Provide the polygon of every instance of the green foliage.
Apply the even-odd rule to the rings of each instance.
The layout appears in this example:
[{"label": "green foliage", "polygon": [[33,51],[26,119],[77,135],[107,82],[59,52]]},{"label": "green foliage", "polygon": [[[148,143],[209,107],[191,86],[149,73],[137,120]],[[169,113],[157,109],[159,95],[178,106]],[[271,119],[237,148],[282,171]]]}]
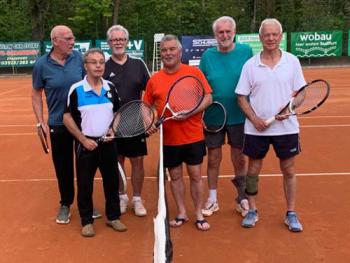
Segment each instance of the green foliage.
[{"label": "green foliage", "polygon": [[[120,0],[118,23],[124,25],[130,32],[131,38],[145,38],[149,54],[152,50],[153,38],[154,33],[172,33],[178,35],[212,35],[211,25],[214,20],[223,15],[228,15],[235,18],[237,25],[237,33],[257,32],[261,21],[268,17],[274,17],[280,20],[285,32],[301,31],[344,30],[346,35],[350,24],[350,0],[219,0]],[[106,30],[112,25],[112,17],[114,4],[114,0],[7,0],[0,0],[1,11],[0,16],[0,41],[23,40],[30,40],[39,30],[42,38],[48,39],[51,28],[58,24],[65,24],[71,27],[77,39],[105,39]],[[36,7],[38,15],[34,13]]]}]

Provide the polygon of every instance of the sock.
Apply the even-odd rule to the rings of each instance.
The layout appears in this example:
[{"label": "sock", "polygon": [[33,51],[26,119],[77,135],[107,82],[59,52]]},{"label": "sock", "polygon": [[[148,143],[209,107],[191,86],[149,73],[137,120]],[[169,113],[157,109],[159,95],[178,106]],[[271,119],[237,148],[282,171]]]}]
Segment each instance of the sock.
[{"label": "sock", "polygon": [[124,200],[128,201],[129,199],[127,194],[119,194],[119,198]]},{"label": "sock", "polygon": [[209,196],[208,200],[212,203],[218,202],[217,201],[217,190],[215,189],[209,189]]},{"label": "sock", "polygon": [[139,196],[133,196],[132,201],[134,201],[132,202],[141,201],[141,197]]}]

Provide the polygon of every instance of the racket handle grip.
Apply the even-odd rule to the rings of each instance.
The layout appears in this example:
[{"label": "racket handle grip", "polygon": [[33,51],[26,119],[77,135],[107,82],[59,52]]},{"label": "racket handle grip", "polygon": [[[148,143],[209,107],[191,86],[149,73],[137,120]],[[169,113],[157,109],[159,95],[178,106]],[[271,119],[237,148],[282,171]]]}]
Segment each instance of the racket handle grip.
[{"label": "racket handle grip", "polygon": [[155,125],[156,128],[160,128],[159,127],[164,121],[164,117],[159,118],[156,122]]},{"label": "racket handle grip", "polygon": [[265,123],[266,125],[270,125],[271,124],[276,120],[275,116],[273,117],[272,117],[266,120]]}]

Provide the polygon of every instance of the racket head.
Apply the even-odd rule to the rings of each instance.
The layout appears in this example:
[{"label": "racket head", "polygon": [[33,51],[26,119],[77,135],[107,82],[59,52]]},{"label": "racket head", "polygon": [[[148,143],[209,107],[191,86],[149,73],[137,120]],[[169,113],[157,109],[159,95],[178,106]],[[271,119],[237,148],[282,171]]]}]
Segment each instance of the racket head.
[{"label": "racket head", "polygon": [[153,109],[147,104],[140,100],[133,100],[123,105],[116,113],[114,117],[110,127],[114,133],[116,138],[123,138],[134,137],[139,135],[144,134],[148,131],[154,122],[155,118]]},{"label": "racket head", "polygon": [[196,76],[190,75],[186,75],[176,80],[172,85],[168,93],[166,101],[169,109],[173,115],[186,115],[191,113],[197,109],[203,100],[205,93],[204,88],[202,83]]},{"label": "racket head", "polygon": [[47,140],[47,136],[41,124],[42,123],[38,123],[36,126],[37,129],[37,133],[39,137],[42,147],[45,153],[48,154],[50,151],[49,145]]},{"label": "racket head", "polygon": [[325,102],[329,95],[330,91],[330,85],[326,80],[318,79],[311,82],[304,86],[294,95],[289,104],[288,109],[292,114],[299,115],[306,114],[311,112],[315,110],[319,107]]},{"label": "racket head", "polygon": [[225,107],[219,102],[218,101],[214,101],[209,107],[205,109],[202,116],[204,129],[208,132],[213,133],[219,132],[220,131],[225,127],[227,119],[227,115]]}]

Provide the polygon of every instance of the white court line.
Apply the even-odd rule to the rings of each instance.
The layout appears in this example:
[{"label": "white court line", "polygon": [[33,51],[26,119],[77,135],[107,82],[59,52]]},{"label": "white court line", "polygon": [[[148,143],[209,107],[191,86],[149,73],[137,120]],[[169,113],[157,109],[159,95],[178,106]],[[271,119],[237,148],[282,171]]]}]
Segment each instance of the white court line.
[{"label": "white court line", "polygon": [[0,128],[15,127],[34,127],[37,125],[33,124],[11,124],[9,125],[0,125]]},{"label": "white court line", "polygon": [[298,119],[313,119],[328,118],[350,118],[350,115],[340,115],[334,116],[328,115],[330,116],[308,116],[310,117],[306,116],[299,116]]},{"label": "white court line", "polygon": [[[49,178],[37,179],[33,178],[35,179],[0,179],[0,183],[17,182],[48,182],[55,181],[58,179],[54,178]],[[339,176],[350,175],[350,172],[343,172],[341,173],[299,173],[298,172],[297,177],[318,176]],[[262,174],[259,176],[264,177],[280,177],[283,175],[281,174]],[[234,176],[232,175],[220,175],[219,178],[231,178]],[[145,180],[149,180],[149,179],[153,180],[157,180],[157,177],[145,177]],[[99,181],[103,179],[99,177],[94,179],[94,180]],[[207,178],[207,176],[202,176],[202,178]],[[130,180],[130,177],[127,177],[128,180]],[[188,176],[183,178],[188,179]]]},{"label": "white court line", "polygon": [[304,128],[323,128],[338,127],[350,127],[350,124],[341,124],[337,125],[302,125],[299,127]]},{"label": "white court line", "polygon": [[[324,128],[341,127],[350,127],[350,124],[342,124],[338,125],[302,125],[299,127],[304,128]],[[0,136],[27,136],[36,135],[36,133],[0,133]],[[13,125],[15,126],[4,126],[0,125],[0,128],[9,127],[20,127],[20,124],[19,126]],[[24,127],[34,127],[34,125],[21,125]]]}]

